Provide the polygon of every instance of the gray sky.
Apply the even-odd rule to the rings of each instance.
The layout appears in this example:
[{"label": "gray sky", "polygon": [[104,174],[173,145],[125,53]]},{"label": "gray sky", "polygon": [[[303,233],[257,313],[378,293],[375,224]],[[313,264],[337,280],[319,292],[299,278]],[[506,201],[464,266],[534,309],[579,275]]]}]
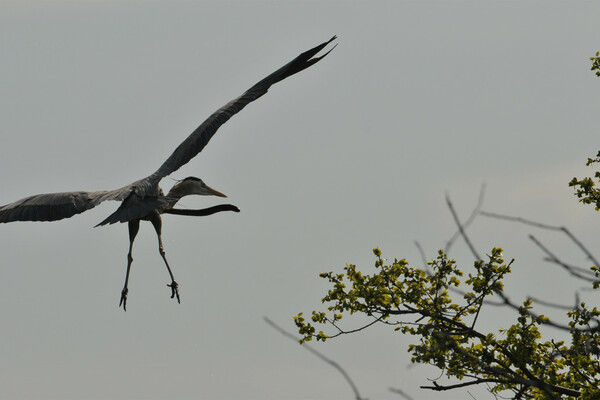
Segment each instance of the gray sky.
[{"label": "gray sky", "polygon": [[[350,399],[353,393],[338,373],[263,323],[264,316],[293,331],[292,315],[318,308],[328,286],[317,273],[342,269],[347,261],[372,272],[372,247],[380,246],[386,258],[406,258],[417,266],[422,262],[413,241],[419,240],[430,258],[456,230],[443,198],[447,191],[463,218],[475,206],[481,183],[487,183],[486,209],[570,227],[592,249],[598,233],[595,211],[578,205],[566,182],[587,173],[585,159],[596,154],[600,81],[591,73],[588,58],[600,49],[597,30],[600,7],[597,2],[228,2],[4,1],[0,3],[0,43],[1,205],[35,193],[118,188],[151,173],[206,116],[300,53],[337,34],[339,45],[324,61],[279,84],[228,122],[198,157],[173,175],[176,179],[194,174],[225,194],[243,211],[198,219],[165,215],[163,233],[166,252],[180,286],[181,306],[169,298],[168,280],[150,224],[143,224],[135,245],[127,314],[117,307],[126,267],[127,228],[123,225],[92,229],[118,206],[111,202],[68,220],[52,223],[16,223],[0,226],[0,397],[10,399]],[[387,388],[399,387],[416,398],[467,398],[466,392],[435,394],[417,389],[440,374],[426,367],[408,368],[407,339],[384,327],[316,346],[346,368],[363,394],[371,399],[400,398]],[[564,274],[545,262],[526,236],[533,231],[567,261],[585,265],[584,256],[558,235],[480,218],[469,231],[481,253],[497,245],[517,261],[506,288],[514,299],[530,294],[568,303],[574,298]],[[185,198],[183,206],[197,208],[219,203],[218,198]],[[473,260],[461,241],[451,252],[467,268]],[[357,327],[361,321],[347,320],[347,328]]]}]

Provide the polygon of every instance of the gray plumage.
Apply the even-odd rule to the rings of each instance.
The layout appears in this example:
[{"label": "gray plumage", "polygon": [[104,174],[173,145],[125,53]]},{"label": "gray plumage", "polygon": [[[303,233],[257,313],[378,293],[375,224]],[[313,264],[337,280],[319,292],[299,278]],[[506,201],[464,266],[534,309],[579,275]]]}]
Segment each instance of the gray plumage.
[{"label": "gray plumage", "polygon": [[150,195],[156,191],[160,180],[174,172],[187,163],[203,149],[218,129],[233,116],[250,103],[264,95],[272,85],[311,66],[327,55],[333,48],[320,57],[313,57],[335,38],[335,37],[303,53],[253,86],[240,96],[217,110],[182,142],[156,172],[119,189],[107,191],[81,191],[33,195],[0,207],[0,223],[19,221],[55,221],[70,217],[88,210],[107,200],[123,201],[130,198],[130,201],[122,204],[117,211],[103,221],[99,225],[112,224],[118,222],[125,222],[147,216],[149,212],[163,205],[165,201]]},{"label": "gray plumage", "polygon": [[250,103],[264,95],[272,85],[311,66],[329,54],[335,46],[320,57],[315,57],[325,46],[334,40],[335,36],[329,40],[303,53],[253,86],[237,98],[231,101],[216,111],[185,139],[154,173],[119,189],[104,191],[83,191],[41,194],[30,196],[0,207],[0,223],[19,221],[55,221],[70,217],[88,210],[107,200],[121,201],[119,208],[96,226],[110,224],[128,222],[129,236],[129,247],[126,277],[119,304],[126,311],[129,274],[133,259],[132,254],[133,243],[139,229],[140,220],[147,220],[151,222],[158,236],[159,252],[166,266],[171,279],[171,297],[180,301],[178,286],[166,258],[162,243],[161,232],[162,222],[161,213],[190,216],[206,216],[225,211],[239,212],[238,207],[228,204],[223,204],[199,210],[179,210],[173,208],[180,198],[187,195],[210,195],[226,197],[224,194],[209,187],[200,178],[188,177],[174,185],[165,196],[159,186],[161,179],[176,171],[192,159],[205,147],[217,130],[233,116]]}]

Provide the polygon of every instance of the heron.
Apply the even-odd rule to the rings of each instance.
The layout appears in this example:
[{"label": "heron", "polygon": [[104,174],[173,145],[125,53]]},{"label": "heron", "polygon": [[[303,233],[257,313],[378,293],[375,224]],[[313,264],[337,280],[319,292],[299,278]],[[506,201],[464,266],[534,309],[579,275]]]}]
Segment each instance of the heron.
[{"label": "heron", "polygon": [[192,216],[206,216],[225,211],[240,212],[236,206],[229,204],[223,204],[199,210],[179,209],[173,208],[182,197],[190,195],[199,195],[225,197],[227,196],[205,184],[201,178],[189,177],[176,182],[166,195],[159,186],[160,181],[180,168],[201,152],[219,128],[246,106],[264,95],[271,86],[315,64],[328,55],[338,45],[336,44],[321,56],[316,55],[337,37],[336,36],[304,52],[251,87],[240,96],[224,105],[211,115],[184,140],[154,173],[123,187],[113,190],[60,192],[33,195],[0,207],[0,223],[19,221],[55,221],[65,219],[84,212],[107,200],[121,201],[120,207],[95,227],[118,223],[128,223],[129,243],[125,281],[121,294],[119,305],[126,312],[130,271],[133,260],[132,253],[133,244],[139,229],[141,220],[149,221],[153,226],[157,234],[159,251],[172,281],[167,285],[171,290],[171,298],[175,298],[180,304],[179,286],[175,279],[166,257],[161,236],[162,221],[161,214],[170,214]]}]

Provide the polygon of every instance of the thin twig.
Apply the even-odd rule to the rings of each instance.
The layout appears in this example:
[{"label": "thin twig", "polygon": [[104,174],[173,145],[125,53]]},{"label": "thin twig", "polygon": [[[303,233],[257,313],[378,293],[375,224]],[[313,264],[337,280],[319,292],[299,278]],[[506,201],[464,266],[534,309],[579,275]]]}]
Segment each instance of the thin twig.
[{"label": "thin twig", "polygon": [[[477,203],[471,214],[464,224],[460,225],[458,230],[454,234],[447,242],[446,245],[445,252],[448,253],[455,240],[462,234],[461,231],[468,227],[472,223],[482,207],[485,195],[486,186],[484,182],[481,187]],[[448,202],[448,194],[446,198]]]},{"label": "thin twig", "polygon": [[[564,265],[576,272],[582,275],[582,279],[594,279],[596,275],[595,274],[591,269],[577,266],[563,262]],[[553,259],[549,257],[546,257],[542,260],[549,262],[555,263],[557,262]],[[587,277],[583,276],[587,274]]]},{"label": "thin twig", "polygon": [[414,399],[403,391],[399,389],[395,388],[389,388],[389,391],[393,393],[395,393],[403,397],[408,400],[412,400]]},{"label": "thin twig", "polygon": [[[348,374],[339,364],[332,360],[328,358],[316,350],[305,343],[302,346],[302,347],[339,371],[348,383],[352,389],[357,400],[366,400],[361,397],[358,389]],[[267,324],[268,324],[273,328],[286,337],[298,343],[300,339],[288,332],[283,329],[276,324],[267,317],[263,317],[263,318]]]},{"label": "thin twig", "polygon": [[351,330],[344,330],[337,326],[332,320],[328,319],[327,320],[330,324],[338,330],[338,333],[334,335],[328,336],[326,337],[329,338],[334,338],[344,334],[349,334],[358,332],[363,330],[373,325],[378,322],[379,322],[383,319],[383,315],[377,318],[373,317],[374,319],[373,321],[368,324],[358,328]]},{"label": "thin twig", "polygon": [[562,230],[586,255],[591,262],[596,266],[600,266],[600,264],[586,247],[573,235],[571,233],[567,228],[563,227]]},{"label": "thin twig", "polygon": [[587,248],[565,227],[559,226],[555,226],[537,222],[526,219],[525,218],[509,216],[490,212],[480,211],[479,214],[489,217],[493,218],[506,220],[514,222],[517,222],[536,227],[543,229],[555,231],[561,231],[572,240],[595,266],[600,266],[599,262]]},{"label": "thin twig", "polygon": [[467,235],[464,229],[464,225],[460,221],[456,212],[451,202],[450,198],[448,194],[446,194],[446,201],[449,208],[456,224],[458,228],[459,233],[463,238],[474,256],[476,260],[481,260],[481,258],[474,247]]},{"label": "thin twig", "polygon": [[505,379],[491,378],[479,378],[472,381],[462,382],[457,384],[447,385],[440,385],[435,381],[433,381],[433,386],[420,386],[420,388],[425,389],[430,389],[436,391],[443,391],[470,386],[477,385],[484,383],[490,382],[495,383],[513,383]]},{"label": "thin twig", "polygon": [[531,301],[540,305],[553,308],[560,309],[567,311],[570,311],[577,307],[572,306],[568,306],[550,302],[542,300],[529,296],[526,298]]},{"label": "thin twig", "polygon": [[595,282],[592,278],[584,275],[578,272],[569,265],[563,262],[554,254],[547,248],[536,238],[532,235],[529,235],[529,237],[547,256],[549,261],[554,263],[560,266],[564,269],[570,274],[575,277],[583,280],[590,281]]},{"label": "thin twig", "polygon": [[509,221],[523,223],[523,224],[537,227],[543,229],[559,231],[563,229],[562,227],[555,226],[537,222],[526,219],[525,218],[509,216],[501,214],[483,211],[480,211],[480,215],[486,216],[492,218],[507,220]]},{"label": "thin twig", "polygon": [[[514,303],[502,292],[496,292],[503,300],[505,305],[517,311],[520,311],[520,306]],[[543,324],[561,330],[569,331],[572,329],[567,325],[565,325],[554,322],[549,319],[548,320],[544,320]],[[535,319],[537,319],[541,316],[529,310],[527,310],[527,315],[528,315]]]},{"label": "thin twig", "polygon": [[432,273],[427,260],[426,255],[419,241],[414,241],[414,243],[418,250],[420,254],[423,263],[423,267],[425,271],[428,275],[431,275]]}]

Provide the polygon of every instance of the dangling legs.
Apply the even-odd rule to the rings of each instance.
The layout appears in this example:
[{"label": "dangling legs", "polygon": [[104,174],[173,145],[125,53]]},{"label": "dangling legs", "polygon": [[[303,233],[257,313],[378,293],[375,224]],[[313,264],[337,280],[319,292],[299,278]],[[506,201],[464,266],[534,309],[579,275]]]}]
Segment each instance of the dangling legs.
[{"label": "dangling legs", "polygon": [[126,305],[128,290],[128,282],[130,270],[131,265],[133,260],[132,255],[132,248],[134,240],[139,230],[140,220],[133,220],[128,222],[129,234],[129,240],[130,242],[129,247],[129,251],[127,257],[128,262],[124,287],[121,294],[121,297],[119,306],[123,306],[124,311],[126,311]]},{"label": "dangling legs", "polygon": [[161,235],[162,221],[159,212],[155,212],[151,214],[150,213],[149,218],[154,227],[158,237],[159,252],[164,261],[171,279],[172,280],[171,284],[166,285],[171,288],[172,292],[171,298],[177,298],[178,303],[180,303],[180,298],[178,290],[178,285],[174,278],[173,274],[166,258],[165,253],[162,242]]}]

